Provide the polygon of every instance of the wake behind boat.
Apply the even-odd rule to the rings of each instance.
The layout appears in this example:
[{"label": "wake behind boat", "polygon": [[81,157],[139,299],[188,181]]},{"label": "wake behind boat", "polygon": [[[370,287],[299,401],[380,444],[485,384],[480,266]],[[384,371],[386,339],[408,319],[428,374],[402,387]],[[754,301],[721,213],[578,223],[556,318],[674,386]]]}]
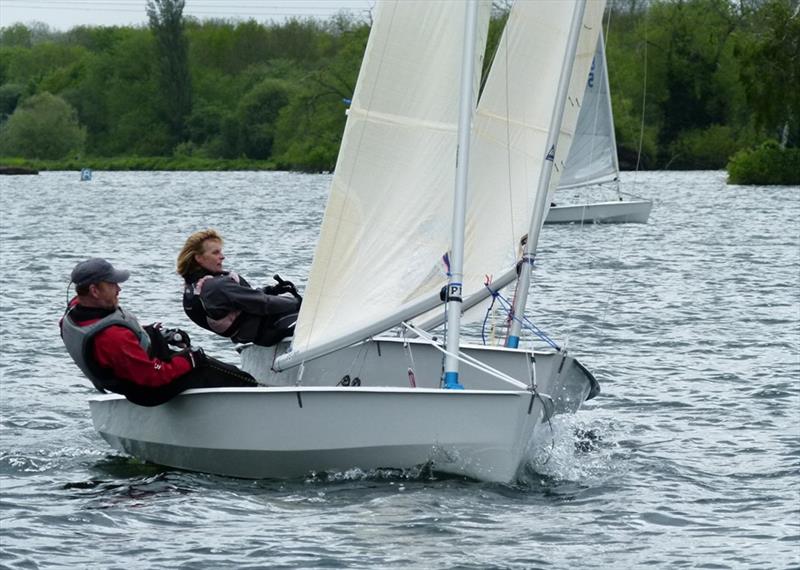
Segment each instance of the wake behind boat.
[{"label": "wake behind boat", "polygon": [[[565,103],[583,93],[604,7],[604,0],[517,2],[512,9],[479,103],[475,105],[491,5],[489,1],[411,3],[393,0],[379,3],[351,105],[317,247],[292,343],[270,349],[249,345],[242,348],[242,367],[268,387],[188,390],[162,406],[142,409],[117,396],[97,396],[90,403],[94,427],[113,447],[146,460],[174,467],[242,477],[293,477],[312,472],[358,468],[408,469],[429,464],[434,471],[505,483],[511,482],[549,431],[548,420],[555,413],[574,412],[600,388],[585,367],[550,340],[551,351],[537,353],[519,347],[534,254],[550,195],[560,176],[552,167],[569,149],[579,109]],[[462,310],[515,281],[517,287],[506,347],[471,346],[460,341]],[[445,321],[448,325],[437,339],[424,330]],[[395,329],[395,337],[378,336]],[[502,276],[487,283],[487,275]]]}]

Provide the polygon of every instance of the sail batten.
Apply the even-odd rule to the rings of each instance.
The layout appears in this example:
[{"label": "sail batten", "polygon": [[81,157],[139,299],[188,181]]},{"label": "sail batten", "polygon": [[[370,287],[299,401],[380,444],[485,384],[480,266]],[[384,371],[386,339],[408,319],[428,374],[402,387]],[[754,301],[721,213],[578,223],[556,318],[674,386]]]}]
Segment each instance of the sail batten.
[{"label": "sail batten", "polygon": [[458,128],[451,123],[439,122],[410,117],[393,113],[384,113],[355,108],[349,111],[350,117],[362,117],[376,123],[381,122],[388,125],[395,125],[410,128],[420,128],[450,132],[455,132]]}]

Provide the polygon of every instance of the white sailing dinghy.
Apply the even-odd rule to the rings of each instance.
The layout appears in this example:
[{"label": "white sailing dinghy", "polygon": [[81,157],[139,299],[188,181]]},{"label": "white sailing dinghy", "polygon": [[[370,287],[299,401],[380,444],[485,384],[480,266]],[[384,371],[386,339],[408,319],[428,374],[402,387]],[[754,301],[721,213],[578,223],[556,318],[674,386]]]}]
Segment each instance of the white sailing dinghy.
[{"label": "white sailing dinghy", "polygon": [[615,199],[602,201],[555,205],[550,207],[545,224],[581,223],[647,223],[653,202],[619,191],[619,169],[603,34],[601,32],[581,105],[574,139],[568,156],[563,166],[563,172],[556,196],[566,194],[569,189],[584,188],[613,183],[615,187]]},{"label": "white sailing dinghy", "polygon": [[[495,61],[477,109],[474,102],[490,13],[489,1],[414,3],[396,0],[379,3],[358,79],[295,335],[290,346],[242,348],[242,366],[266,385],[259,388],[191,389],[158,408],[138,407],[115,395],[96,396],[89,402],[95,428],[114,448],[151,462],[184,469],[249,478],[293,477],[334,470],[411,469],[427,464],[435,471],[495,482],[510,482],[549,429],[546,422],[553,413],[573,412],[600,390],[595,379],[578,361],[561,349],[537,352],[517,348],[520,331],[514,330],[507,347],[470,346],[459,342],[461,311],[487,296],[486,274],[496,275],[490,286],[495,290],[516,280],[520,240],[527,234],[516,297],[518,316],[523,314],[537,238],[558,173],[553,173],[552,162],[567,152],[578,110],[566,102],[584,90],[605,0],[519,2],[512,7],[500,50],[503,66]],[[447,333],[444,344],[422,330],[433,311],[440,313],[446,308]],[[418,337],[374,336],[398,327]],[[447,303],[439,300],[445,284]]]}]

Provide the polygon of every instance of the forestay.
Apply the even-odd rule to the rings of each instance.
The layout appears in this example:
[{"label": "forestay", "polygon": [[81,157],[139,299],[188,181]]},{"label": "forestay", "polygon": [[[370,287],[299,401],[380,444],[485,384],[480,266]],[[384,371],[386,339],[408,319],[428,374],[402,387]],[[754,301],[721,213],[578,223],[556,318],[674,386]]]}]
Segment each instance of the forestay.
[{"label": "forestay", "polygon": [[618,179],[619,171],[608,77],[603,34],[598,37],[595,54],[577,122],[575,136],[566,161],[559,188],[567,188],[608,182]]}]

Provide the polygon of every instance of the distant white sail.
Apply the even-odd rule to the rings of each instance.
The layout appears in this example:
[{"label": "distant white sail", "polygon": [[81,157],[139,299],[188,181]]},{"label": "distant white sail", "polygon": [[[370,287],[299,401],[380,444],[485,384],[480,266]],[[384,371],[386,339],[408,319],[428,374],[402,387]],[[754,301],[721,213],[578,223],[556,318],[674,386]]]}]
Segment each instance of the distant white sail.
[{"label": "distant white sail", "polygon": [[618,179],[619,171],[612,110],[603,36],[602,32],[598,38],[596,51],[582,100],[574,139],[568,156],[563,166],[559,188],[567,188],[608,182]]}]

